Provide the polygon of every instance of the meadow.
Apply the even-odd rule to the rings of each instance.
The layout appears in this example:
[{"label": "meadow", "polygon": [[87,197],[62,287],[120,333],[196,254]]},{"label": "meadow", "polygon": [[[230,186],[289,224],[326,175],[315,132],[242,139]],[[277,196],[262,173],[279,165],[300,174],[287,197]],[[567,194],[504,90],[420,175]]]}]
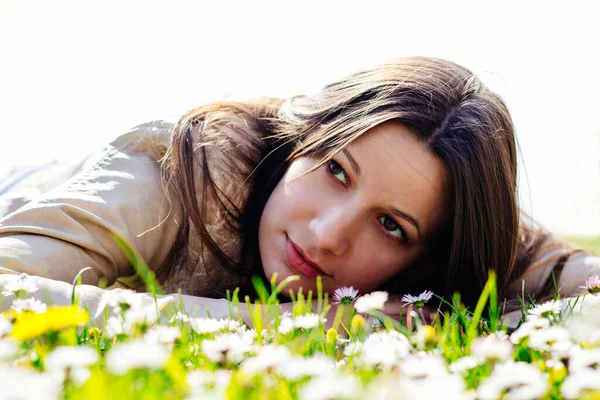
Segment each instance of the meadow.
[{"label": "meadow", "polygon": [[573,236],[565,235],[564,238],[568,240],[568,241],[577,245],[584,249],[588,250],[597,254],[600,255],[600,236]]},{"label": "meadow", "polygon": [[[440,300],[431,292],[405,297],[405,305],[413,308],[407,321],[391,319],[380,312],[388,296],[384,291],[361,295],[351,288],[338,289],[331,298],[318,289],[317,293],[295,294],[293,312],[284,313],[279,307],[276,294],[285,290],[285,283],[266,287],[258,280],[254,281],[259,297],[255,302],[239,299],[236,292],[228,294],[232,303],[229,318],[215,319],[189,316],[178,305],[142,307],[137,294],[128,290],[108,291],[103,303],[103,326],[94,326],[86,309],[80,307],[74,293],[71,306],[47,305],[31,297],[38,289],[30,277],[24,275],[3,290],[3,301],[11,303],[11,309],[0,316],[0,399],[13,399],[329,399],[600,399],[600,277],[594,277],[583,283],[588,293],[574,299],[555,298],[547,302],[523,307],[521,321],[516,329],[509,331],[504,323],[492,273],[475,308],[466,309],[457,294],[431,325],[422,324],[420,311],[425,304],[434,305]],[[151,273],[130,253],[149,289],[156,297],[160,289]],[[251,317],[251,324],[246,324],[238,315],[243,306]],[[331,306],[338,307],[334,320],[327,322],[325,317]]]}]

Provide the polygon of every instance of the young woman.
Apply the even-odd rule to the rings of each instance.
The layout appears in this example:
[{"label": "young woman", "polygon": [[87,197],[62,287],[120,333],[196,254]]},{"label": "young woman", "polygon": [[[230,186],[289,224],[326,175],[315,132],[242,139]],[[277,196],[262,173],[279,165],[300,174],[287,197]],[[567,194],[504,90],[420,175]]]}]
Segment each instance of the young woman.
[{"label": "young woman", "polygon": [[[496,272],[500,294],[513,309],[518,297],[547,298],[556,288],[563,297],[577,295],[586,277],[600,272],[600,258],[576,249],[525,219],[517,203],[517,154],[512,120],[504,103],[467,69],[448,61],[430,58],[403,58],[359,72],[330,85],[314,96],[210,104],[187,112],[176,124],[154,122],[134,128],[87,161],[80,174],[0,220],[0,250],[1,282],[13,281],[19,271],[35,276],[53,303],[70,300],[70,283],[81,268],[93,267],[83,275],[82,300],[94,304],[103,292],[95,286],[101,281],[141,290],[141,282],[108,231],[116,231],[125,236],[154,271],[168,294],[183,291],[186,308],[210,309],[213,316],[226,309],[225,290],[240,287],[243,294],[251,294],[250,276],[259,275],[266,279],[277,273],[278,282],[293,274],[301,277],[288,288],[315,291],[315,277],[321,275],[324,290],[331,293],[340,286],[353,286],[363,293],[379,289],[398,295],[429,289],[445,297],[458,290],[468,305],[475,303],[491,270]],[[388,309],[398,312],[397,302]],[[513,323],[521,315],[512,313]]]}]

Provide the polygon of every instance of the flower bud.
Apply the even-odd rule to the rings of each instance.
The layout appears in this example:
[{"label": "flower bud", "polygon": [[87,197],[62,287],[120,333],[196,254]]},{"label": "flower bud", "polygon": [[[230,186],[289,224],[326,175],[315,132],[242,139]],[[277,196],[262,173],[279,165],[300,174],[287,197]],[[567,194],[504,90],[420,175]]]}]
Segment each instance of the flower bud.
[{"label": "flower bud", "polygon": [[354,336],[358,335],[363,332],[365,331],[367,325],[365,320],[363,316],[359,314],[356,314],[352,319],[350,325],[350,333]]}]

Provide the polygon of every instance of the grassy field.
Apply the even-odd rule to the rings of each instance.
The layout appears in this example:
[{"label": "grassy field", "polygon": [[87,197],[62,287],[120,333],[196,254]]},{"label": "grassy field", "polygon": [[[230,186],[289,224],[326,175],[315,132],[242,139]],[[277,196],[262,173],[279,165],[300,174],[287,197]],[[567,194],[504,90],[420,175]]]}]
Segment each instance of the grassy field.
[{"label": "grassy field", "polygon": [[[600,284],[595,286],[577,308],[554,300],[534,306],[525,313],[526,320],[512,333],[502,327],[494,277],[492,273],[473,312],[464,307],[456,296],[442,319],[436,318],[431,325],[425,325],[422,308],[432,295],[429,291],[405,300],[414,306],[410,321],[395,320],[380,312],[389,295],[383,291],[360,296],[351,288],[336,292],[340,303],[330,328],[325,324],[330,306],[318,278],[316,303],[298,291],[291,314],[284,314],[278,303],[277,293],[284,288],[272,281],[269,289],[256,279],[257,291],[262,294],[261,303],[238,303],[237,292],[232,296],[232,307],[226,317],[219,320],[188,315],[187,311],[174,303],[161,309],[151,303],[145,307],[139,300],[144,293],[111,291],[106,300],[104,320],[97,326],[86,310],[76,305],[46,305],[28,294],[39,292],[33,278],[24,275],[4,286],[0,299],[12,301],[12,308],[0,315],[0,399],[130,399],[159,400],[166,398],[179,400],[214,399],[243,400],[358,400],[369,398],[406,400],[418,398],[436,400],[461,399],[497,400],[516,399],[600,399],[598,371],[600,296]],[[241,320],[239,306],[245,307],[251,319],[250,326]]]},{"label": "grassy field", "polygon": [[593,252],[600,255],[600,236],[592,237],[575,236],[571,236],[565,235],[564,237],[569,241],[578,245],[585,249]]},{"label": "grassy field", "polygon": [[[0,283],[0,306],[8,300],[11,308],[0,315],[0,399],[130,399],[159,400],[166,398],[179,400],[212,399],[245,400],[356,400],[376,398],[445,400],[452,399],[506,400],[510,398],[551,400],[568,399],[600,399],[598,367],[600,346],[600,280],[587,282],[587,296],[573,300],[553,300],[516,311],[512,322],[503,320],[494,277],[492,272],[474,309],[466,307],[456,295],[446,309],[427,326],[423,308],[428,301],[435,307],[433,293],[426,291],[417,296],[406,296],[401,300],[409,307],[399,320],[382,313],[388,292],[360,294],[352,288],[340,288],[333,293],[331,305],[318,276],[316,294],[296,291],[291,312],[285,313],[277,298],[291,278],[277,285],[275,276],[268,287],[258,278],[253,281],[260,298],[254,303],[240,301],[237,291],[230,295],[227,310],[215,310],[214,319],[189,314],[182,300],[158,306],[161,289],[146,265],[122,238],[115,236],[156,301],[145,304],[148,294],[129,291],[106,291],[97,321],[73,292],[72,305],[42,304],[35,278],[24,274]],[[569,238],[587,249],[598,250],[600,239]],[[507,322],[516,329],[507,330]]]}]

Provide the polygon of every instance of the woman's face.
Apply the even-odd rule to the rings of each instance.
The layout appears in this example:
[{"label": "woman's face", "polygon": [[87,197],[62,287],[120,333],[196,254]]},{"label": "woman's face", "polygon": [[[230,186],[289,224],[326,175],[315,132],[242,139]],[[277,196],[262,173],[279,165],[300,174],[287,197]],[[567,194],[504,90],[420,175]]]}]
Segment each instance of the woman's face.
[{"label": "woman's face", "polygon": [[259,226],[259,244],[262,263],[267,279],[277,272],[277,283],[291,275],[299,275],[301,279],[287,286],[284,294],[290,289],[316,292],[316,275],[322,276],[323,291],[331,293],[338,287],[351,286],[363,293],[373,290],[407,267],[428,251],[436,233],[447,217],[446,167],[421,144],[405,126],[396,122],[386,122],[369,130],[316,170],[302,177],[298,178],[318,162],[316,158],[299,158],[292,163],[272,193],[264,209]]}]

